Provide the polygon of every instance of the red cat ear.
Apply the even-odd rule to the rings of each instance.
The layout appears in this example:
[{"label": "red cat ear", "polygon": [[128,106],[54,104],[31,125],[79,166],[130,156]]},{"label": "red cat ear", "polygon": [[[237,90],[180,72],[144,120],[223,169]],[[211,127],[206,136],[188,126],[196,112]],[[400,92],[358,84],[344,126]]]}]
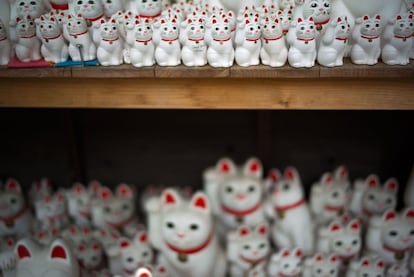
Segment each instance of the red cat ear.
[{"label": "red cat ear", "polygon": [[289,257],[290,255],[290,251],[287,249],[282,252],[282,257]]},{"label": "red cat ear", "polygon": [[308,20],[312,22],[314,21],[313,17],[309,17]]},{"label": "red cat ear", "polygon": [[401,15],[398,15],[396,19],[399,20],[403,19],[402,18]]},{"label": "red cat ear", "polygon": [[268,228],[267,224],[263,223],[264,224],[259,225],[256,230],[257,230],[257,232],[258,234],[263,236],[267,236],[268,232]]},{"label": "red cat ear", "polygon": [[366,184],[371,188],[375,188],[379,186],[379,177],[377,175],[373,174],[372,174],[368,176],[366,180]]},{"label": "red cat ear", "polygon": [[148,242],[148,235],[146,231],[142,231],[140,235],[139,233],[138,239],[139,237],[139,241],[144,243]]},{"label": "red cat ear", "polygon": [[283,12],[283,10],[279,9],[277,13],[279,15],[281,15]]},{"label": "red cat ear", "polygon": [[379,260],[376,265],[378,268],[383,269],[385,267],[385,263],[381,260]]},{"label": "red cat ear", "polygon": [[146,268],[139,268],[136,272],[134,276],[135,277],[152,277],[152,274],[150,270]]},{"label": "red cat ear", "polygon": [[338,257],[336,255],[332,255],[329,260],[330,260],[331,263],[336,263],[338,261]]},{"label": "red cat ear", "polygon": [[18,181],[12,178],[11,178],[7,180],[5,186],[5,190],[10,191],[12,191],[20,193],[21,191],[21,187]]},{"label": "red cat ear", "polygon": [[322,179],[321,177],[321,181],[322,185],[328,186],[332,184],[333,180],[333,176],[332,174],[328,172],[328,173],[323,174]]},{"label": "red cat ear", "polygon": [[[223,158],[219,160],[216,166],[216,169],[221,173],[227,174],[231,174],[235,172],[236,169],[234,164],[232,160],[228,158]],[[213,24],[217,23],[216,22],[215,18],[214,20],[213,18]]]},{"label": "red cat ear", "polygon": [[73,185],[72,190],[75,194],[79,195],[83,193],[84,191],[85,193],[85,187],[80,183],[78,182]]},{"label": "red cat ear", "polygon": [[403,215],[404,217],[405,218],[410,219],[414,219],[414,208],[409,208],[405,210]]},{"label": "red cat ear", "polygon": [[131,187],[126,184],[120,184],[117,188],[116,192],[118,196],[123,197],[133,197],[133,192],[131,188]]},{"label": "red cat ear", "polygon": [[291,166],[290,166],[286,168],[284,172],[284,178],[288,180],[294,180],[298,178],[298,173],[296,169],[297,168],[295,168]]},{"label": "red cat ear", "polygon": [[[253,176],[261,179],[263,170],[262,168],[262,165],[259,159],[255,158],[250,158],[246,163],[243,170],[243,174]],[[247,19],[245,24],[249,24],[250,23]]]},{"label": "red cat ear", "polygon": [[191,201],[191,206],[198,209],[205,210],[207,211],[209,208],[208,200],[205,194],[200,192],[197,192],[193,197]]},{"label": "red cat ear", "polygon": [[342,22],[342,21],[341,17],[338,17],[337,20],[338,23]]},{"label": "red cat ear", "polygon": [[355,219],[351,221],[348,225],[348,229],[354,232],[359,232],[361,228],[360,222],[359,219]]},{"label": "red cat ear", "polygon": [[383,220],[386,222],[396,219],[397,215],[395,211],[393,210],[389,210],[385,212],[383,216]]},{"label": "red cat ear", "polygon": [[[347,167],[342,165],[343,166],[339,166],[335,171],[335,177],[339,179],[347,179],[349,174],[348,172],[348,168]],[[342,21],[341,17],[338,17],[338,22],[342,22]],[[345,19],[346,21],[346,18]]]},{"label": "red cat ear", "polygon": [[240,228],[239,226],[238,233],[240,237],[242,237],[246,236],[250,234],[250,230],[249,228],[245,226],[241,226]]},{"label": "red cat ear", "polygon": [[303,20],[303,19],[299,17],[297,20],[297,23],[301,23]]},{"label": "red cat ear", "polygon": [[275,183],[281,179],[281,174],[279,170],[277,169],[271,169],[268,174],[268,179],[269,179],[274,183]]},{"label": "red cat ear", "polygon": [[104,187],[100,189],[99,195],[101,200],[107,200],[113,197],[112,192],[109,188],[105,187]]},{"label": "red cat ear", "polygon": [[103,20],[102,18],[100,21],[101,24],[104,24],[105,22],[104,18]]},{"label": "red cat ear", "polygon": [[25,243],[19,242],[18,243],[16,249],[18,259],[20,260],[30,258],[32,258],[32,256],[31,252]]},{"label": "red cat ear", "polygon": [[279,23],[279,19],[277,18],[276,17],[274,21],[277,25]]},{"label": "red cat ear", "polygon": [[366,14],[363,18],[363,20],[368,20],[369,18],[368,14],[367,16]]},{"label": "red cat ear", "polygon": [[59,202],[61,202],[65,200],[65,196],[61,193],[57,193],[56,198]]},{"label": "red cat ear", "polygon": [[68,262],[69,260],[69,253],[68,249],[61,239],[57,239],[51,244],[49,255],[50,259],[58,259],[63,260]]},{"label": "red cat ear", "polygon": [[88,188],[92,193],[97,194],[98,194],[99,191],[102,186],[102,185],[99,181],[95,180],[94,180],[89,183]]},{"label": "red cat ear", "polygon": [[78,248],[79,253],[80,252],[84,252],[86,248],[85,247],[84,245],[79,245]]},{"label": "red cat ear", "polygon": [[384,186],[385,186],[386,190],[391,191],[389,192],[397,193],[399,187],[398,182],[396,178],[391,178],[387,180]]},{"label": "red cat ear", "polygon": [[342,228],[340,224],[336,223],[332,223],[329,225],[329,229],[331,233],[335,233],[341,230]]},{"label": "red cat ear", "polygon": [[324,258],[322,254],[318,254],[314,256],[316,257],[313,259],[317,262],[321,262],[325,259]]},{"label": "red cat ear", "polygon": [[376,15],[375,19],[380,20],[381,18],[381,16],[380,15]]},{"label": "red cat ear", "polygon": [[371,262],[367,259],[363,259],[360,263],[361,267],[369,267],[370,263]]},{"label": "red cat ear", "polygon": [[303,256],[303,252],[301,248],[297,248],[294,252],[295,256],[299,258],[301,258]]},{"label": "red cat ear", "polygon": [[174,205],[178,204],[179,200],[179,197],[175,190],[169,189],[165,189],[162,194],[162,200],[164,205]]},{"label": "red cat ear", "polygon": [[119,241],[119,247],[123,249],[123,248],[127,248],[130,247],[131,243],[128,239],[124,238],[121,238]]}]

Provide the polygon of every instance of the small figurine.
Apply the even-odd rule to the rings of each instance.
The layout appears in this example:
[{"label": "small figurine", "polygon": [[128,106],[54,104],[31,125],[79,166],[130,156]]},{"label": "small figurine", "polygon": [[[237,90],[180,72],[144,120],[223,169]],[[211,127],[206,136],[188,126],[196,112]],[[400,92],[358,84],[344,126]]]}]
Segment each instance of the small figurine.
[{"label": "small figurine", "polygon": [[287,39],[290,46],[288,54],[288,61],[291,66],[296,68],[303,67],[313,67],[315,62],[316,56],[315,27],[312,16],[307,19],[298,18],[296,22],[292,22]]},{"label": "small figurine", "polygon": [[174,277],[185,276],[191,276],[206,277],[211,276],[220,277],[224,277],[226,273],[226,260],[225,255],[219,244],[214,227],[213,219],[211,213],[211,209],[208,197],[202,192],[196,192],[189,202],[183,200],[175,190],[171,189],[167,189],[163,191],[161,198],[161,207],[151,207],[147,205],[146,209],[148,217],[148,232],[151,244],[160,252],[160,259],[165,262],[165,266],[169,274]]},{"label": "small figurine", "polygon": [[249,158],[240,169],[229,158],[223,158],[218,161],[215,169],[221,177],[217,182],[205,183],[205,189],[210,198],[214,214],[217,219],[217,232],[224,241],[229,230],[235,230],[242,225],[246,225],[250,227],[254,227],[265,220],[262,198],[262,179],[263,170],[261,162],[256,158]]},{"label": "small figurine", "polygon": [[41,49],[41,53],[44,58],[46,62],[58,63],[63,62],[67,60],[69,55],[68,51],[68,47],[65,41],[63,36],[59,25],[57,19],[53,16],[49,18],[41,16],[41,17],[35,20],[35,22],[38,26],[40,31],[40,36],[42,44]]},{"label": "small figurine", "polygon": [[260,54],[261,46],[261,36],[262,34],[259,21],[257,12],[255,17],[246,19],[238,24],[236,33],[235,42],[236,47],[235,50],[235,60],[238,65],[245,67],[254,65],[258,65],[260,62],[259,58]]},{"label": "small figurine", "polygon": [[268,269],[268,276],[280,276],[291,277],[300,276],[302,271],[302,265],[303,251],[299,248],[292,249],[283,248],[278,252],[272,255],[269,260]]},{"label": "small figurine", "polygon": [[213,67],[231,67],[234,62],[234,51],[232,39],[232,30],[230,21],[227,17],[223,18],[213,16],[207,24],[207,27],[209,35],[206,35],[206,41],[208,45],[207,56],[207,60],[209,65]]},{"label": "small figurine", "polygon": [[76,225],[72,225],[60,231],[60,236],[70,243],[75,246],[88,243],[94,239],[95,239],[92,229],[89,227],[79,227]]},{"label": "small figurine", "polygon": [[90,61],[96,59],[96,54],[97,50],[95,44],[93,43],[91,35],[88,28],[86,20],[81,16],[73,16],[69,14],[64,21],[64,26],[67,30],[67,35],[64,37],[69,41],[69,45],[68,49],[71,60],[76,62],[83,61]]},{"label": "small figurine", "polygon": [[381,16],[377,15],[373,17],[366,16],[356,19],[354,28],[352,32],[352,36],[353,42],[350,55],[351,60],[355,64],[360,64],[373,65],[377,63],[380,56],[381,48],[381,40],[380,36],[382,31],[381,22]]},{"label": "small figurine", "polygon": [[337,19],[332,21],[328,23],[325,29],[325,32],[321,35],[320,44],[318,49],[317,60],[320,65],[328,67],[343,66],[343,58],[347,49],[348,43],[349,38],[351,33],[351,29],[347,19],[347,17],[337,17]]},{"label": "small figurine", "polygon": [[8,36],[6,27],[3,23],[1,19],[0,20],[0,65],[7,65],[9,62],[12,55],[12,50],[10,41]]},{"label": "small figurine", "polygon": [[283,34],[286,36],[289,31],[291,22],[293,18],[293,12],[292,7],[288,7],[290,8],[286,8],[279,10],[277,14],[280,21],[282,25],[283,30]]},{"label": "small figurine", "polygon": [[42,245],[48,245],[56,238],[60,235],[59,229],[58,229],[54,227],[49,229],[43,230],[39,230],[34,234],[33,239],[38,243]]},{"label": "small figurine", "polygon": [[277,181],[271,195],[269,197],[267,204],[267,213],[276,219],[271,228],[274,243],[280,248],[291,248],[298,247],[302,249],[305,255],[309,255],[313,253],[314,245],[313,223],[311,217],[310,210],[305,200],[304,192],[299,174],[295,167],[287,167],[284,172],[282,179]]},{"label": "small figurine", "polygon": [[105,261],[104,253],[102,247],[98,241],[94,240],[90,240],[90,241],[79,244],[76,245],[76,251],[75,249],[76,256],[79,262],[81,272],[81,276],[89,277],[100,276],[99,274],[105,267],[104,263]]},{"label": "small figurine", "polygon": [[366,233],[365,242],[366,245],[365,250],[369,253],[377,255],[388,265],[396,263],[408,263],[409,259],[409,251],[414,245],[414,208],[406,208],[400,215],[391,209],[385,212],[382,217],[376,216],[371,219]]},{"label": "small figurine", "polygon": [[47,178],[43,178],[39,181],[34,181],[31,186],[29,193],[30,204],[34,207],[35,207],[36,203],[40,201],[43,201],[44,197],[52,194],[53,193],[52,189],[52,185],[51,181]]},{"label": "small figurine", "polygon": [[185,38],[181,41],[182,47],[182,53],[181,53],[183,64],[187,66],[203,66],[207,64],[207,47],[206,43],[204,39],[205,31],[205,24],[204,20],[200,17],[190,17],[181,23],[181,30],[180,34],[185,32]]},{"label": "small figurine", "polygon": [[407,277],[411,276],[409,269],[408,269],[406,264],[396,263],[388,267],[386,271],[386,276],[389,277]]},{"label": "small figurine", "polygon": [[18,260],[17,262],[16,277],[28,277],[26,276],[37,277],[51,276],[58,277],[78,277],[80,273],[78,263],[71,249],[63,239],[57,239],[52,242],[50,246],[41,246],[37,244],[32,240],[27,238],[25,238],[18,241],[15,248],[15,252]]},{"label": "small figurine", "polygon": [[384,277],[385,266],[384,262],[380,259],[371,257],[363,257],[362,259],[355,261],[351,262],[348,268],[347,272],[345,276],[348,277],[360,277],[369,276]]},{"label": "small figurine", "polygon": [[42,226],[44,229],[53,228],[61,229],[65,227],[69,224],[69,219],[67,211],[67,205],[65,196],[62,192],[58,192],[53,195],[47,196],[44,197],[43,201],[36,203],[36,207],[35,205],[37,219],[42,222]]},{"label": "small figurine", "polygon": [[111,19],[108,21],[101,19],[100,22],[100,32],[101,38],[97,48],[97,58],[99,62],[102,66],[115,66],[123,64],[123,42],[120,36],[118,25],[115,19]]},{"label": "small figurine", "polygon": [[285,40],[283,32],[283,28],[280,19],[276,17],[277,18],[272,19],[267,16],[262,24],[262,47],[260,52],[260,56],[262,64],[271,66],[272,67],[280,67],[286,64],[288,51]]},{"label": "small figurine", "polygon": [[176,17],[170,19],[162,18],[159,22],[155,22],[152,26],[159,31],[155,32],[154,30],[153,38],[156,45],[155,52],[155,59],[157,64],[161,66],[176,66],[181,64],[181,46],[179,40],[179,26]]},{"label": "small figurine", "polygon": [[[78,182],[73,184],[72,188],[66,193],[66,197],[68,202],[68,212],[71,217],[76,223],[79,226],[90,226],[92,217],[91,213],[92,205],[94,200],[94,195],[93,188],[94,189],[99,190],[101,186],[99,182],[94,182],[87,188],[81,183]],[[91,186],[95,186],[94,188]]]},{"label": "small figurine", "polygon": [[350,197],[349,193],[350,185],[348,178],[348,171],[346,167],[340,166],[333,174],[329,172],[322,175],[320,182],[313,184],[311,190],[310,201],[310,205],[313,216],[317,225],[325,225],[344,213],[347,209],[347,205]]},{"label": "small figurine", "polygon": [[268,238],[268,227],[266,223],[259,224],[253,231],[249,226],[243,225],[239,227],[237,231],[232,232],[228,234],[227,247],[227,256],[230,263],[229,266],[229,270],[230,276],[236,277],[243,276],[250,270],[255,267],[261,266],[264,272],[262,274],[266,271],[264,266],[267,262],[267,257],[270,251],[270,242]]},{"label": "small figurine", "polygon": [[21,17],[16,18],[17,26],[16,24],[17,41],[15,47],[16,57],[22,62],[28,62],[40,60],[42,58],[40,50],[41,45],[40,41],[36,35],[36,30],[34,20],[30,16],[23,18],[19,18]]},{"label": "small figurine", "polygon": [[32,227],[32,218],[31,213],[26,204],[22,190],[20,185],[17,180],[13,179],[8,179],[5,184],[0,194],[0,236],[9,235],[29,235]]},{"label": "small figurine", "polygon": [[5,237],[0,237],[0,272],[1,276],[6,277],[15,277],[16,275],[16,267],[17,259],[14,250],[15,244],[15,240],[13,237],[9,236],[3,236]]},{"label": "small figurine", "polygon": [[397,15],[395,19],[389,21],[385,28],[381,38],[383,43],[381,53],[381,58],[384,63],[390,65],[405,65],[409,64],[410,60],[410,52],[412,48],[413,42],[414,24],[413,13],[402,15]]},{"label": "small figurine", "polygon": [[339,261],[337,257],[333,254],[326,256],[320,253],[316,253],[314,256],[306,259],[304,267],[302,277],[335,277],[339,276]]},{"label": "small figurine", "polygon": [[133,13],[138,14],[143,19],[148,19],[150,22],[160,17],[162,10],[163,6],[162,5],[162,1],[154,0],[129,0],[129,8],[127,5],[127,10],[131,10]]}]

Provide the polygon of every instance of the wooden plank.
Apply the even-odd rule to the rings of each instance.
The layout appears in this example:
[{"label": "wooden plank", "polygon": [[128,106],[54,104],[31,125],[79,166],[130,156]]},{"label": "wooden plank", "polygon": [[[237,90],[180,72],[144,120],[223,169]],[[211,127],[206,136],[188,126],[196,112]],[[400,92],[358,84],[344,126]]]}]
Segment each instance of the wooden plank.
[{"label": "wooden plank", "polygon": [[319,78],[319,66],[315,66],[311,68],[293,68],[288,65],[281,67],[277,68],[264,65],[260,65],[247,67],[243,67],[236,65],[230,68],[230,76],[233,78]]},{"label": "wooden plank", "polygon": [[41,78],[52,78],[71,77],[71,68],[56,68],[52,67],[40,68],[8,68],[2,67],[4,68],[0,68],[0,78],[34,78],[32,77]]},{"label": "wooden plank", "polygon": [[72,76],[76,78],[154,78],[154,67],[148,67],[136,68],[131,65],[125,64],[118,66],[107,66],[85,67],[72,67]]},{"label": "wooden plank", "polygon": [[187,67],[183,65],[181,65],[174,67],[167,67],[155,66],[155,76],[158,78],[221,78],[230,76],[230,72],[229,68],[214,68],[210,66],[194,67]]},{"label": "wooden plank", "polygon": [[245,79],[217,78],[174,79],[166,78],[159,82],[154,78],[126,79],[109,78],[105,79],[59,78],[44,79],[34,78],[4,79],[0,82],[0,107],[55,107],[78,108],[142,108],[227,109],[414,109],[414,79],[326,79],[322,81],[318,79]]}]

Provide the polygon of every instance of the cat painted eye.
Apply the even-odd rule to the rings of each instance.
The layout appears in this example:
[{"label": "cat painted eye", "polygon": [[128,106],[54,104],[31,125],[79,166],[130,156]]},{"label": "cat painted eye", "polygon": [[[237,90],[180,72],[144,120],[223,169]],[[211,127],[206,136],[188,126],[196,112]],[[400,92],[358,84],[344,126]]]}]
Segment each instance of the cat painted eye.
[{"label": "cat painted eye", "polygon": [[146,251],[145,250],[142,254],[143,257],[147,257],[148,256],[148,252]]},{"label": "cat painted eye", "polygon": [[128,210],[129,209],[129,205],[128,204],[124,204],[123,206],[122,204],[122,209],[124,210]]},{"label": "cat painted eye", "polygon": [[24,6],[26,4],[24,2],[20,2],[19,4],[20,6]]},{"label": "cat painted eye", "polygon": [[32,5],[36,5],[38,4],[34,1],[31,1],[30,4]]},{"label": "cat painted eye", "polygon": [[330,272],[331,275],[335,274],[335,270],[333,268]]},{"label": "cat painted eye", "polygon": [[190,227],[191,230],[198,230],[199,226],[196,224],[191,224]]},{"label": "cat painted eye", "polygon": [[352,243],[353,245],[357,245],[358,244],[358,240],[353,240]]},{"label": "cat painted eye", "polygon": [[260,247],[262,249],[266,247],[266,245],[267,244],[263,243],[259,245],[259,249]]},{"label": "cat painted eye", "polygon": [[284,264],[284,268],[286,269],[289,268],[289,264]]},{"label": "cat painted eye", "polygon": [[250,246],[248,245],[244,245],[244,247],[242,247],[246,250],[249,250],[250,248]]},{"label": "cat painted eye", "polygon": [[368,196],[369,201],[370,200],[375,200],[375,196],[371,194]]},{"label": "cat painted eye", "polygon": [[105,208],[104,206],[104,210],[106,213],[110,213],[111,212],[111,208],[107,206]]},{"label": "cat painted eye", "polygon": [[284,191],[285,189],[285,191],[290,189],[290,185],[288,184],[284,184],[282,188]]},{"label": "cat painted eye", "polygon": [[83,0],[82,2],[81,0],[77,2],[77,5],[82,5],[83,4]]},{"label": "cat painted eye", "polygon": [[410,232],[410,236],[414,236],[414,230],[411,230]]},{"label": "cat painted eye", "polygon": [[253,186],[249,186],[248,191],[249,192],[254,192],[255,191],[255,187]]},{"label": "cat painted eye", "polygon": [[126,259],[128,263],[131,263],[135,260],[131,257],[129,257]]},{"label": "cat painted eye", "polygon": [[89,4],[95,4],[95,2],[91,0],[89,0],[88,3]]},{"label": "cat painted eye", "polygon": [[325,3],[324,6],[327,8],[330,6],[329,3]]},{"label": "cat painted eye", "polygon": [[13,197],[13,198],[10,199],[10,203],[12,204],[16,204],[17,203],[17,199]]},{"label": "cat painted eye", "polygon": [[333,192],[332,195],[335,199],[336,198],[339,196],[339,193],[337,192]]},{"label": "cat painted eye", "polygon": [[318,268],[316,272],[319,274],[323,273],[322,272],[322,269]]},{"label": "cat painted eye", "polygon": [[317,4],[316,3],[312,3],[310,6],[313,8],[316,8],[317,6]]},{"label": "cat painted eye", "polygon": [[41,25],[40,24],[40,28],[43,28],[45,26]]},{"label": "cat painted eye", "polygon": [[389,232],[389,235],[393,237],[397,236],[398,234],[398,232],[394,230],[393,230]]},{"label": "cat painted eye", "polygon": [[233,192],[233,188],[231,187],[227,187],[226,190],[226,192],[231,193]]},{"label": "cat painted eye", "polygon": [[167,228],[172,229],[175,227],[174,223],[170,222],[167,222],[166,224]]},{"label": "cat painted eye", "polygon": [[341,247],[343,245],[342,241],[338,241],[334,244],[336,244],[336,246]]}]

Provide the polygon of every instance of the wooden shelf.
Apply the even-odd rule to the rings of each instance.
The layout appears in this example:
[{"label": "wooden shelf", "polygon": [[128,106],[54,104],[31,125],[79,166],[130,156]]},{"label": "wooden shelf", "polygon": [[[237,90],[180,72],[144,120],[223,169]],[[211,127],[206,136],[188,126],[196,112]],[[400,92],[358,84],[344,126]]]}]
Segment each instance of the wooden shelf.
[{"label": "wooden shelf", "polygon": [[398,109],[409,110],[414,109],[414,62],[406,66],[388,66],[381,63],[374,66],[356,66],[346,60],[344,66],[335,68],[326,68],[318,66],[308,69],[295,69],[288,66],[280,68],[273,68],[263,65],[244,68],[238,66],[217,69],[208,66],[193,68],[183,66],[135,68],[129,65],[124,65],[117,67],[93,67],[14,69],[0,69],[0,107],[102,108],[216,109]]}]

